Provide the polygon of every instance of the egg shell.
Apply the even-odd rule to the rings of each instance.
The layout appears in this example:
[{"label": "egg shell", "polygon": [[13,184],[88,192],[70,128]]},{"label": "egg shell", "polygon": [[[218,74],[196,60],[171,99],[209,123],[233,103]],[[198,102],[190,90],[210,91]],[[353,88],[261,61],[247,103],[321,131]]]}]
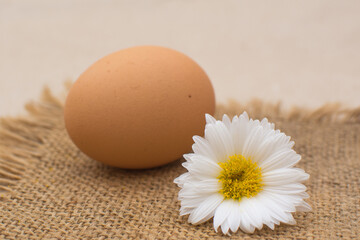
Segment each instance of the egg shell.
[{"label": "egg shell", "polygon": [[215,110],[215,101],[214,90],[208,77],[199,65],[182,53],[168,48],[153,46],[140,46],[126,49],[116,52],[102,58],[89,67],[77,80],[70,89],[65,105],[64,112],[65,125],[71,139],[80,150],[90,157],[106,164],[122,168],[135,169],[149,168],[163,165],[178,159],[191,150],[193,135],[203,135],[205,123],[205,113],[213,114]]}]

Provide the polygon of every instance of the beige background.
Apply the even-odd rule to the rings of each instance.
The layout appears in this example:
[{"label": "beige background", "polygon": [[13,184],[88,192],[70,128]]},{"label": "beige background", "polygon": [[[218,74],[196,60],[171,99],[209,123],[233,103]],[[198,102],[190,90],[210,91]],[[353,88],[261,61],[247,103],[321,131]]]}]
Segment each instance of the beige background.
[{"label": "beige background", "polygon": [[61,91],[63,80],[74,79],[92,63],[101,57],[119,49],[136,45],[150,44],[167,46],[183,52],[197,61],[211,77],[219,103],[231,98],[244,102],[254,97],[272,101],[282,100],[287,107],[295,104],[310,107],[317,107],[326,102],[340,101],[349,106],[360,106],[360,1],[356,0],[338,1],[322,0],[293,1],[285,0],[260,1],[178,0],[104,0],[100,1],[48,0],[0,0],[0,115],[16,114],[21,113],[23,103],[30,99],[37,98],[44,84],[48,85],[55,91]]}]

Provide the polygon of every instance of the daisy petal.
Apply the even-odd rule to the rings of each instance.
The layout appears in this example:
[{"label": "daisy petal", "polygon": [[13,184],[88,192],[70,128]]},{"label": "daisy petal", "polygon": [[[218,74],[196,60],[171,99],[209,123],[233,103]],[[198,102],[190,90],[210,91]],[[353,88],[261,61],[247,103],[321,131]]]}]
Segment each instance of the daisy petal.
[{"label": "daisy petal", "polygon": [[199,136],[194,136],[193,139],[195,143],[193,144],[192,148],[195,154],[201,155],[207,157],[212,160],[216,162],[217,160],[216,156],[213,151],[208,141],[205,139]]},{"label": "daisy petal", "polygon": [[289,149],[293,146],[294,142],[289,143],[290,138],[288,138],[285,134],[281,133],[275,133],[277,132],[273,130],[269,130],[271,131],[268,131],[267,135],[262,142],[258,145],[256,150],[254,150],[254,160],[259,164],[269,157],[272,154],[283,149]]},{"label": "daisy petal", "polygon": [[229,131],[233,130],[232,129],[232,123],[229,117],[227,116],[229,115],[224,114],[222,120],[222,121]]},{"label": "daisy petal", "polygon": [[263,180],[266,185],[270,185],[274,186],[292,183],[297,182],[302,182],[308,179],[309,178],[309,174],[305,173],[302,169],[292,168],[279,168],[281,169],[277,169],[263,173]]},{"label": "daisy petal", "polygon": [[216,123],[216,119],[212,116],[209,114],[205,114],[206,122],[206,124],[215,124]]},{"label": "daisy petal", "polygon": [[261,127],[262,125],[264,129],[267,130],[273,130],[275,128],[275,124],[271,123],[269,123],[267,118],[264,118],[261,122]]},{"label": "daisy petal", "polygon": [[252,220],[252,225],[256,227],[257,229],[261,230],[263,226],[262,212],[259,211],[259,207],[253,199],[252,198],[249,202],[248,213],[249,217],[250,215]]},{"label": "daisy petal", "polygon": [[291,213],[284,211],[284,210],[281,206],[276,200],[274,202],[274,198],[269,195],[269,193],[266,193],[264,192],[262,199],[264,206],[266,206],[270,213],[271,217],[278,221],[279,222],[288,223],[286,224],[291,224],[294,220],[291,214]]},{"label": "daisy petal", "polygon": [[232,132],[231,134],[233,139],[235,152],[237,153],[241,153],[246,139],[248,135],[249,127],[249,118],[246,112],[243,113],[243,114],[238,117],[240,118],[234,118],[232,124]]},{"label": "daisy petal", "polygon": [[[255,215],[254,216],[253,208],[252,210],[251,200],[247,198],[243,198],[240,203],[240,209],[239,207],[240,212],[241,220],[240,228],[244,231],[248,233],[253,233],[255,230],[256,222],[258,222],[258,220],[254,219],[260,217]],[[258,226],[261,227],[261,225]]]},{"label": "daisy petal", "polygon": [[193,211],[194,208],[187,208],[181,207],[180,210],[180,214],[178,215],[183,216],[189,214]]},{"label": "daisy petal", "polygon": [[211,160],[203,156],[199,155],[192,155],[191,158],[192,162],[187,162],[182,164],[193,176],[201,177],[203,176],[208,177],[212,177],[216,178],[219,174],[222,169],[221,168],[218,164]]},{"label": "daisy petal", "polygon": [[205,131],[205,138],[210,144],[216,156],[218,162],[219,161],[223,161],[227,159],[227,158],[235,153],[234,148],[233,141],[228,129],[226,127],[224,123],[220,122],[216,122],[215,124],[207,125]]},{"label": "daisy petal", "polygon": [[296,206],[296,210],[298,211],[309,212],[307,211],[312,211],[312,209],[310,205],[304,201],[301,201],[301,204]]},{"label": "daisy petal", "polygon": [[191,208],[192,209],[196,207],[203,202],[204,202],[209,195],[199,195],[201,196],[195,195],[197,196],[189,197],[185,197],[179,196],[179,200],[181,201],[181,209]]},{"label": "daisy petal", "polygon": [[227,218],[221,225],[221,229],[223,233],[223,234],[228,235],[230,235],[229,231],[230,227],[229,222],[228,224]]},{"label": "daisy petal", "polygon": [[[300,184],[286,184],[288,185],[278,186],[270,186],[266,185],[263,187],[263,191],[279,194],[286,195],[297,195],[301,194],[301,198],[303,198],[307,196],[306,192],[305,195],[302,195],[306,189],[306,188],[304,185]],[[300,185],[304,187],[297,186]],[[293,186],[294,186],[294,188],[290,187]]]},{"label": "daisy petal", "polygon": [[263,129],[261,126],[257,126],[250,131],[247,138],[244,143],[244,145],[242,151],[242,155],[247,158],[253,158],[255,151],[256,153],[257,147],[258,146],[259,146],[263,140]]},{"label": "daisy petal", "polygon": [[227,218],[230,228],[230,229],[232,232],[236,232],[238,230],[240,223],[239,202],[234,202],[233,207],[233,209],[229,215],[228,220]]},{"label": "daisy petal", "polygon": [[250,224],[249,221],[250,217],[246,214],[248,213],[245,213],[241,215],[240,225],[239,225],[241,230],[245,232],[246,233],[253,233],[255,231],[255,227]]},{"label": "daisy petal", "polygon": [[[259,230],[261,230],[263,226],[263,224],[267,225],[269,228],[274,229],[274,224],[272,221],[272,219],[267,209],[267,208],[264,207],[262,203],[259,199],[259,196],[261,193],[256,196],[250,199],[254,207],[254,209],[258,217],[257,221],[256,226]],[[261,223],[260,225],[260,221],[261,219]]]},{"label": "daisy petal", "polygon": [[271,189],[272,189],[280,190],[289,192],[287,191],[293,190],[295,192],[302,192],[306,191],[306,187],[303,184],[299,183],[290,183],[288,184],[275,185],[273,186],[265,185],[264,189],[268,189],[266,188],[271,187]]},{"label": "daisy petal", "polygon": [[191,196],[191,195],[196,193],[201,194],[210,194],[214,193],[219,192],[222,186],[220,182],[216,179],[212,178],[208,178],[209,179],[195,180],[194,180],[184,183],[182,191],[181,189],[182,196]]},{"label": "daisy petal", "polygon": [[293,201],[292,203],[290,196],[289,198],[285,195],[278,194],[269,192],[268,197],[278,204],[278,205],[282,207],[280,208],[284,210],[282,211],[290,212],[294,212],[296,211]]},{"label": "daisy petal", "polygon": [[231,206],[232,206],[231,202],[232,200],[226,199],[228,200],[225,200],[219,205],[215,211],[213,225],[216,232],[220,225],[222,225],[229,215],[232,210]]},{"label": "daisy petal", "polygon": [[298,162],[301,160],[301,156],[297,154],[294,150],[290,149],[284,149],[284,150],[276,152],[263,161],[263,162],[259,163],[259,165],[265,173],[266,172],[280,168],[289,168],[293,166]]},{"label": "daisy petal", "polygon": [[191,173],[187,172],[181,175],[177,178],[174,181],[174,183],[178,185],[178,186],[182,188],[185,182],[189,179],[190,175],[190,174]]},{"label": "daisy petal", "polygon": [[190,215],[188,221],[193,224],[198,224],[198,223],[206,221],[214,215],[215,210],[218,206],[223,200],[224,199],[223,195],[217,193],[210,196],[196,208],[194,210]]}]

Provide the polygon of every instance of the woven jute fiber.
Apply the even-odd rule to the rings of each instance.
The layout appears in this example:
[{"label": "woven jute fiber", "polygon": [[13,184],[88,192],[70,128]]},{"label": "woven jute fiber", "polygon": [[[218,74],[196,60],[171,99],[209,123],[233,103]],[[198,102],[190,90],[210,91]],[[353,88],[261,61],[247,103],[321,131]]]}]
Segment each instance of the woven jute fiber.
[{"label": "woven jute fiber", "polygon": [[235,103],[217,107],[217,117],[226,112],[230,115],[239,114],[245,109],[252,118],[267,117],[296,142],[295,150],[302,155],[302,160],[298,165],[311,175],[310,179],[306,183],[310,197],[307,201],[313,208],[312,212],[294,214],[297,224],[293,226],[282,224],[273,231],[266,227],[252,234],[246,234],[240,231],[228,237],[214,231],[212,224],[212,220],[197,226],[187,223],[187,217],[180,217],[178,211],[180,204],[177,200],[178,187],[173,183],[174,179],[186,170],[181,166],[181,159],[165,166],[153,169],[132,171],[118,169],[106,166],[89,158],[80,152],[70,140],[64,128],[62,112],[63,103],[45,91],[42,101],[26,105],[30,116],[24,117],[2,119],[0,133],[0,187],[1,191],[0,212],[0,239],[7,239],[359,239],[360,235],[359,219],[360,215],[360,109],[344,110],[336,105],[328,105],[313,111],[298,109],[283,111],[280,106],[254,101],[243,107]]}]

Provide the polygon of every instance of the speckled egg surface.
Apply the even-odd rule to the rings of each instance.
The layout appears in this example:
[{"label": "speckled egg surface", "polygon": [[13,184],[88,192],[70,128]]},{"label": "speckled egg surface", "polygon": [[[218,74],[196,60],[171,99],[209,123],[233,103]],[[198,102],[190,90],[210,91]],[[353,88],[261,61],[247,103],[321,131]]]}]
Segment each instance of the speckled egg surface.
[{"label": "speckled egg surface", "polygon": [[79,149],[91,158],[109,165],[122,168],[135,169],[149,168],[163,165],[180,158],[185,153],[191,151],[192,135],[203,135],[205,123],[205,113],[213,114],[215,110],[215,101],[214,90],[208,77],[199,65],[187,56],[177,51],[163,47],[151,46],[139,46],[118,51],[102,58],[89,67],[77,80],[73,85],[67,97],[64,111],[65,125],[71,139]]}]

